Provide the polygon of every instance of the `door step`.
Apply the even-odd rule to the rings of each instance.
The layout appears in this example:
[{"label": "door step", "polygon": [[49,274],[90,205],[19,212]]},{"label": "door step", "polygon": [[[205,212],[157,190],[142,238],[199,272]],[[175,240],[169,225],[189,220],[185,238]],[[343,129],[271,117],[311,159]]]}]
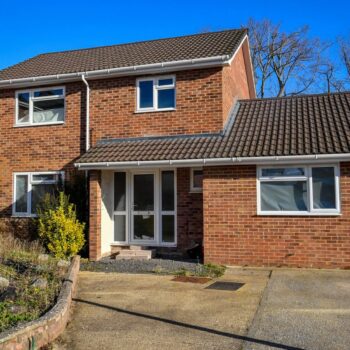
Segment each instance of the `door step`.
[{"label": "door step", "polygon": [[149,250],[149,248],[144,246],[136,245],[130,245],[129,248],[129,250],[134,250],[132,251],[139,250]]},{"label": "door step", "polygon": [[129,259],[145,260],[149,260],[155,257],[155,253],[156,253],[155,249],[131,249],[131,246],[130,249],[124,249],[119,252],[115,257],[116,260]]}]

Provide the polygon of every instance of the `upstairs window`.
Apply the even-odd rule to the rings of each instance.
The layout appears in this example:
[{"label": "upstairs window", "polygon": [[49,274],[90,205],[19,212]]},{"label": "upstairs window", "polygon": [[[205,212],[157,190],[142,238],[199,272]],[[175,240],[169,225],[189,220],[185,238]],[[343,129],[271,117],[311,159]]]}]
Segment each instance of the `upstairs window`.
[{"label": "upstairs window", "polygon": [[340,214],[339,191],[339,170],[338,166],[328,165],[316,165],[314,166],[299,166],[277,167],[263,167],[258,169],[258,213],[263,214],[281,215],[320,214]]},{"label": "upstairs window", "polygon": [[36,216],[38,206],[44,198],[46,193],[53,194],[63,183],[63,172],[45,172],[41,173],[14,173],[14,188],[13,211],[13,216]]},{"label": "upstairs window", "polygon": [[63,123],[65,116],[65,89],[61,87],[59,88],[53,88],[37,89],[22,91],[18,91],[16,94],[16,125],[20,126],[33,125],[39,125]]},{"label": "upstairs window", "polygon": [[140,112],[157,111],[170,110],[174,110],[176,103],[175,80],[175,76],[166,76],[168,77],[146,78],[137,80],[137,111]]}]

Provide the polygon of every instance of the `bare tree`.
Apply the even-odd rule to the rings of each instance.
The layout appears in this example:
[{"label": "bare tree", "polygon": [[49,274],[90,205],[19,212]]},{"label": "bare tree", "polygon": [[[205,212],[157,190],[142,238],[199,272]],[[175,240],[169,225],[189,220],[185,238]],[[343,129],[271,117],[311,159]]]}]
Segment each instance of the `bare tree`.
[{"label": "bare tree", "polygon": [[348,80],[349,78],[350,80],[350,40],[340,39],[339,42],[340,47],[341,59],[343,63],[346,70]]},{"label": "bare tree", "polygon": [[304,27],[291,33],[286,33],[281,30],[280,24],[274,24],[268,20],[264,20],[259,22],[251,19],[248,23],[249,32],[251,44],[251,54],[258,86],[257,90],[260,97],[264,97],[268,92],[279,97],[292,94],[299,94],[308,90],[315,81],[319,69],[322,46],[318,39],[310,39],[308,36],[308,27]]},{"label": "bare tree", "polygon": [[319,82],[319,87],[321,91],[327,90],[327,93],[344,91],[346,83],[345,80],[340,78],[339,67],[333,62],[329,58],[325,58],[320,65],[319,69],[319,73],[318,73],[320,77]]},{"label": "bare tree", "polygon": [[273,26],[269,20],[264,20],[261,22],[257,22],[252,19],[250,19],[248,23],[248,27],[249,29],[251,54],[255,77],[255,80],[257,84],[257,91],[258,97],[263,98],[265,97],[266,90],[266,86],[268,82],[271,78],[273,72],[271,64],[272,62],[272,58],[269,53],[269,40],[272,35],[269,31],[274,30]]}]

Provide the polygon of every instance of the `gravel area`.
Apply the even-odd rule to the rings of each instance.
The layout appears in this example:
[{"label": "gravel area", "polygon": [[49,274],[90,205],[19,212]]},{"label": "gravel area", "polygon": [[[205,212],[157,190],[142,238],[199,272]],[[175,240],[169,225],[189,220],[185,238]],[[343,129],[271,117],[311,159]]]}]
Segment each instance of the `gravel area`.
[{"label": "gravel area", "polygon": [[140,260],[133,259],[123,260],[117,260],[108,258],[104,258],[97,262],[81,262],[81,270],[84,271],[105,272],[138,273],[151,273],[170,274],[180,270],[181,269],[185,269],[192,272],[196,272],[200,269],[202,265],[192,261],[185,261],[162,259]]}]

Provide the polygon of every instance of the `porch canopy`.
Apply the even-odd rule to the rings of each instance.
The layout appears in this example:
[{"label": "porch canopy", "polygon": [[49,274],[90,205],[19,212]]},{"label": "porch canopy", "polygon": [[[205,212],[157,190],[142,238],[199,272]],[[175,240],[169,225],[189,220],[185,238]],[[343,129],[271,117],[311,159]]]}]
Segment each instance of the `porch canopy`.
[{"label": "porch canopy", "polygon": [[168,166],[228,165],[236,163],[256,163],[289,162],[333,160],[350,160],[350,92],[342,93],[298,96],[279,98],[247,100],[239,100],[233,109],[226,125],[221,132],[214,134],[206,134],[148,137],[101,140],[74,163],[79,169],[101,169],[111,167]]}]

